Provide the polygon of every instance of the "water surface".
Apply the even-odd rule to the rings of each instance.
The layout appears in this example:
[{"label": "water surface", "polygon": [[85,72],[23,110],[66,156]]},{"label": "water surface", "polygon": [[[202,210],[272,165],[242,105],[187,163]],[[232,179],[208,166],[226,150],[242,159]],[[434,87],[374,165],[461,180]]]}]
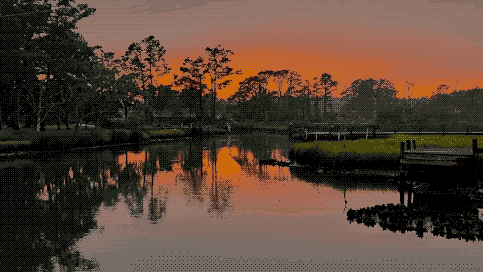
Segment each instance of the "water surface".
[{"label": "water surface", "polygon": [[293,172],[287,167],[258,165],[260,159],[288,160],[291,142],[283,136],[248,135],[244,136],[226,136],[201,140],[195,139],[146,146],[138,150],[126,149],[80,152],[67,154],[42,156],[31,160],[3,163],[0,172],[9,204],[3,206],[3,229],[9,230],[2,240],[2,262],[12,267],[21,266],[20,270],[91,269],[106,271],[185,271],[209,270],[232,271],[253,271],[275,269],[318,271],[342,269],[342,263],[349,269],[375,268],[391,270],[396,266],[419,268],[436,268],[443,263],[464,265],[468,268],[475,268],[480,259],[483,243],[446,238],[427,233],[421,238],[413,231],[391,231],[376,225],[372,227],[347,220],[347,211],[391,203],[398,204],[400,197],[395,187],[385,177],[329,176],[319,173]]}]

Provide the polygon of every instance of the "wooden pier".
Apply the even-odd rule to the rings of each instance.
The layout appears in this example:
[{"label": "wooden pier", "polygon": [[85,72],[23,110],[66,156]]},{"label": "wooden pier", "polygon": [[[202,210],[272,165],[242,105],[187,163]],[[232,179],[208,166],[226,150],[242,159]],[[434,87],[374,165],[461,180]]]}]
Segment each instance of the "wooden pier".
[{"label": "wooden pier", "polygon": [[309,136],[312,139],[314,135],[316,140],[325,136],[335,140],[361,138],[375,138],[377,134],[382,134],[376,132],[377,125],[360,125],[348,126],[346,127],[334,125],[328,127],[322,131],[312,131],[310,132],[305,129],[305,140],[308,140]]},{"label": "wooden pier", "polygon": [[478,153],[483,153],[483,149],[477,147],[477,139],[472,139],[472,148],[417,148],[414,140],[411,141],[401,142],[400,147],[400,161],[402,165],[422,165],[445,166],[467,166],[472,164],[478,157]]},{"label": "wooden pier", "polygon": [[334,141],[339,140],[351,140],[364,138],[368,139],[379,138],[386,138],[393,134],[405,134],[428,135],[440,134],[441,135],[457,134],[464,135],[482,135],[483,133],[482,129],[471,128],[461,129],[460,131],[454,128],[449,130],[443,126],[442,128],[437,128],[433,131],[423,131],[421,128],[411,131],[411,129],[403,128],[397,130],[381,131],[381,126],[376,124],[347,124],[337,123],[331,124],[326,123],[322,124],[315,124],[311,127],[299,127],[299,132],[303,133],[303,137],[305,141],[318,140],[330,140]]}]

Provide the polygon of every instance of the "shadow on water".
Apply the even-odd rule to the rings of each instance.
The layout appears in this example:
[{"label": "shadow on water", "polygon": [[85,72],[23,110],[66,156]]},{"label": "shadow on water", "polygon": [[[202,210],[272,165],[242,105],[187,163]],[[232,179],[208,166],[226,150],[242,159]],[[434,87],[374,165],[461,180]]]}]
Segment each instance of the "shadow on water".
[{"label": "shadow on water", "polygon": [[[62,269],[73,270],[90,270],[98,268],[99,264],[83,257],[75,248],[76,243],[95,229],[100,229],[95,218],[101,207],[113,207],[122,201],[126,204],[132,217],[138,218],[145,216],[152,225],[158,223],[167,211],[170,191],[154,176],[174,171],[174,165],[180,164],[182,172],[175,178],[183,183],[185,195],[201,204],[208,201],[207,211],[219,219],[232,206],[230,199],[234,189],[229,181],[217,179],[217,153],[224,144],[219,138],[195,138],[181,142],[152,145],[142,149],[119,148],[99,151],[79,151],[55,155],[41,154],[28,160],[3,161],[0,165],[1,188],[3,203],[0,207],[1,211],[2,233],[0,244],[0,266],[8,271],[53,270],[59,265]],[[148,206],[145,213],[145,198]],[[22,252],[20,256],[14,252]]]},{"label": "shadow on water", "polygon": [[[449,181],[443,184],[441,175],[433,174],[433,178],[438,175],[440,182],[430,182],[426,175],[418,181],[413,177],[407,181],[406,186],[413,186],[412,189],[399,187],[399,178],[356,175],[329,175],[312,170],[295,168],[290,171],[296,178],[308,182],[325,184],[342,191],[349,189],[369,189],[398,191],[401,195],[401,202],[397,204],[390,203],[376,206],[347,211],[347,219],[350,223],[354,222],[371,227],[378,225],[384,230],[404,233],[414,231],[418,237],[423,238],[426,233],[450,239],[456,239],[470,241],[483,241],[483,194],[479,188],[480,182],[474,178],[463,181],[456,179],[448,178],[454,181],[453,184]],[[405,202],[405,193],[408,198]]]},{"label": "shadow on water", "polygon": [[412,207],[408,207],[401,204],[388,204],[386,205],[377,205],[373,207],[354,210],[350,209],[347,213],[347,219],[350,223],[355,222],[371,227],[378,225],[384,230],[389,230],[393,232],[399,232],[403,233],[411,231],[415,231],[416,235],[421,238],[427,233],[431,233],[435,236],[440,236],[449,239],[463,239],[467,241],[483,240],[483,223],[481,213],[483,210],[473,206],[469,207],[452,207],[448,209],[441,209],[434,205],[419,205]]},{"label": "shadow on water", "polygon": [[372,176],[352,174],[333,175],[319,172],[315,169],[297,168],[291,168],[290,170],[292,175],[301,180],[312,183],[318,183],[325,184],[335,189],[342,191],[349,189],[363,189],[386,190],[392,190],[397,191],[398,187],[396,178],[380,176]]},{"label": "shadow on water", "polygon": [[[1,216],[2,232],[0,245],[0,266],[7,271],[53,270],[56,263],[66,268],[91,269],[98,267],[96,262],[82,258],[79,252],[74,250],[73,245],[92,229],[96,228],[96,223],[93,218],[100,205],[102,198],[93,197],[94,190],[79,179],[73,183],[69,176],[69,168],[64,164],[45,159],[36,163],[27,163],[22,165],[1,167],[0,172],[2,179],[2,195]],[[66,178],[66,183],[62,182]],[[54,175],[58,175],[56,179]]]},{"label": "shadow on water", "polygon": [[[179,151],[179,147],[152,146],[149,152],[140,151],[132,152],[120,149],[94,152],[90,151],[83,151],[54,155],[40,155],[28,160],[3,161],[0,165],[0,174],[2,198],[1,215],[2,234],[0,240],[0,266],[7,271],[53,270],[56,265],[68,270],[89,270],[98,268],[99,264],[94,261],[83,258],[75,248],[75,244],[93,230],[98,228],[95,218],[101,206],[114,206],[123,199],[128,206],[132,216],[138,217],[144,212],[143,199],[149,196],[149,220],[154,223],[161,219],[166,207],[167,193],[161,196],[153,195],[154,175],[160,171],[170,171]],[[135,157],[144,156],[145,160],[139,161],[128,161],[127,153]]]},{"label": "shadow on water", "polygon": [[[243,189],[233,188],[242,185],[251,190],[271,179],[270,186],[283,186],[274,177],[289,180],[290,174],[303,181],[324,184],[340,191],[355,189],[370,189],[395,192],[399,189],[394,179],[379,176],[345,175],[334,175],[294,168],[289,170],[276,167],[259,165],[259,159],[271,158],[281,161],[287,159],[290,149],[290,141],[285,137],[261,137],[253,136],[227,136],[212,138],[195,138],[175,143],[165,143],[148,146],[140,150],[118,149],[94,151],[79,151],[63,154],[39,156],[31,159],[0,163],[1,190],[5,204],[0,206],[3,234],[0,239],[0,266],[8,271],[51,270],[58,266],[66,270],[92,270],[99,268],[99,264],[82,256],[76,246],[96,230],[104,232],[102,220],[97,226],[98,215],[107,213],[119,204],[126,205],[129,216],[154,224],[166,223],[166,216],[173,212],[170,207],[179,202],[178,196],[184,197],[187,206],[195,206],[197,212],[204,211],[208,217],[219,219],[229,218],[236,209],[237,198],[232,197],[237,189],[242,195]],[[438,213],[434,207],[422,209],[432,203],[423,203],[427,198],[416,195],[410,208],[391,204],[347,212],[348,220],[371,225],[380,224],[390,230],[409,231],[421,226],[425,228],[436,226],[427,232],[443,229],[440,233],[477,233],[473,237],[478,237],[481,225],[478,220],[477,207],[462,203],[459,210],[444,209]],[[227,164],[238,168],[241,174],[250,178],[238,184],[228,178]],[[464,188],[457,188],[463,194],[469,194]],[[250,189],[250,181],[257,186]],[[11,252],[22,252],[21,257]]]},{"label": "shadow on water", "polygon": [[[408,180],[405,188],[398,187],[401,199],[399,204],[378,205],[371,207],[354,210],[350,209],[347,213],[347,220],[352,223],[354,221],[360,224],[373,227],[377,224],[385,230],[404,233],[414,231],[418,237],[423,238],[426,232],[449,239],[456,239],[470,241],[483,240],[483,195],[477,182],[467,176],[467,180],[455,179],[442,179]],[[407,192],[407,201],[404,199]]]}]

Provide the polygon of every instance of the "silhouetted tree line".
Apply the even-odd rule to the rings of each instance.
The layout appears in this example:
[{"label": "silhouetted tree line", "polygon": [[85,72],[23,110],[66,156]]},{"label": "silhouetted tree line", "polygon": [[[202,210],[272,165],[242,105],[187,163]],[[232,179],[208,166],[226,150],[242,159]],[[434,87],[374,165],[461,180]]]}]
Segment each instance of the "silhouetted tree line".
[{"label": "silhouetted tree line", "polygon": [[[476,123],[481,119],[480,104],[482,93],[480,88],[448,93],[449,85],[440,85],[431,97],[418,99],[397,99],[395,87],[388,79],[358,79],[342,92],[342,100],[332,97],[339,83],[326,72],[310,80],[303,80],[301,75],[294,71],[286,70],[275,71],[265,70],[240,82],[238,91],[226,100],[218,99],[217,92],[231,84],[230,75],[241,75],[241,71],[228,66],[233,52],[220,46],[205,49],[206,57],[187,58],[171,85],[159,85],[155,80],[171,72],[164,58],[167,51],[153,35],[138,42],[133,42],[119,59],[111,52],[104,52],[101,45],[90,47],[80,34],[75,32],[77,22],[96,11],[85,4],[74,5],[74,0],[48,0],[40,2],[31,0],[4,0],[0,7],[0,75],[0,84],[4,94],[0,107],[0,124],[18,129],[21,125],[43,131],[45,124],[67,124],[91,121],[101,124],[116,118],[133,118],[136,122],[157,123],[156,114],[167,110],[177,115],[182,115],[182,109],[189,109],[189,115],[200,121],[218,119],[223,117],[260,122],[273,121],[295,121],[326,122],[369,121],[390,125],[424,126],[429,124],[450,123]],[[268,89],[269,84],[275,84],[276,88]]]}]

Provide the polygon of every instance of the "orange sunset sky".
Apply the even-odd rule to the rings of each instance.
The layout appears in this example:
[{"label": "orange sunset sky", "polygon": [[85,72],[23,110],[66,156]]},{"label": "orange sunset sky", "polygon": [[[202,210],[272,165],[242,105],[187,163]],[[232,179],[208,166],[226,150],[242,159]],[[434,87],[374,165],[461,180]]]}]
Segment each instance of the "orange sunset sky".
[{"label": "orange sunset sky", "polygon": [[[483,1],[478,0],[313,0],[233,1],[180,0],[77,0],[76,4],[86,4],[97,9],[95,14],[80,21],[77,30],[88,42],[90,46],[101,45],[104,51],[116,53],[115,57],[119,58],[132,42],[139,42],[152,34],[167,50],[165,58],[172,72],[160,79],[157,83],[172,84],[174,73],[180,74],[179,68],[186,57],[206,56],[204,49],[219,45],[234,52],[229,66],[243,71],[243,76],[231,76],[232,85],[218,92],[218,98],[227,98],[238,90],[238,82],[263,70],[293,70],[302,75],[304,81],[328,72],[340,83],[335,96],[357,79],[387,79],[394,83],[400,97],[416,97],[429,96],[441,84],[451,85],[450,91],[483,86]],[[409,89],[406,80],[414,84]]]}]

